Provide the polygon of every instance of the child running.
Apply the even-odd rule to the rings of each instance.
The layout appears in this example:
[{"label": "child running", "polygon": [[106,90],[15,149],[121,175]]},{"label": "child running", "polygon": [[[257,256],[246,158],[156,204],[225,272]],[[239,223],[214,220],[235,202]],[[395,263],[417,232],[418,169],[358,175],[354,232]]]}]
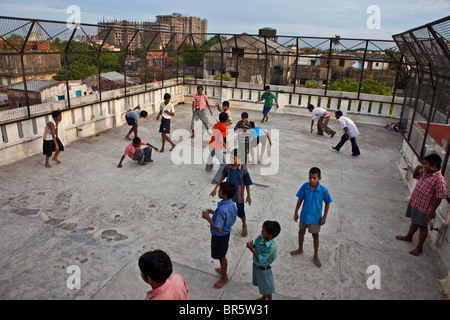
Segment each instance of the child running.
[{"label": "child running", "polygon": [[138,123],[140,118],[144,118],[144,119],[148,116],[148,112],[144,110],[140,110],[140,106],[136,106],[133,110],[129,110],[126,114],[125,119],[130,127],[131,125],[131,127],[128,133],[125,137],[125,139],[129,140],[133,140],[129,137],[133,132],[135,137],[139,136],[138,135]]},{"label": "child running", "polygon": [[273,105],[273,100],[275,100],[277,108],[279,108],[278,102],[276,96],[272,93],[270,91],[270,86],[265,86],[264,89],[265,92],[262,94],[260,99],[255,102],[255,103],[259,103],[259,102],[264,100],[263,116],[261,123],[267,122],[269,118],[267,115],[270,111]]},{"label": "child running", "polygon": [[[294,221],[297,222],[299,217],[298,211],[303,202],[303,205],[300,217],[298,239],[299,246],[298,249],[290,252],[292,256],[303,253],[303,242],[306,229],[312,234],[314,250],[314,261],[317,267],[321,267],[321,263],[318,257],[319,241],[319,233],[321,226],[325,224],[330,205],[332,201],[327,189],[320,184],[321,176],[321,169],[314,167],[309,170],[309,182],[304,183],[297,194],[298,199],[294,215]],[[324,201],[325,203],[325,209],[322,217],[322,210]]]}]

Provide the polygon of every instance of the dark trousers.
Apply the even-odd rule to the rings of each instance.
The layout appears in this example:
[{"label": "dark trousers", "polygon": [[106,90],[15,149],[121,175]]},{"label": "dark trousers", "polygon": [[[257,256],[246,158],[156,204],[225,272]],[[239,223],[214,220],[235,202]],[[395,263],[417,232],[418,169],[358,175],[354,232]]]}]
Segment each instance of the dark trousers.
[{"label": "dark trousers", "polygon": [[[360,151],[356,141],[356,138],[350,138],[350,140],[352,147],[352,153],[355,157],[356,156],[360,155]],[[342,136],[340,141],[337,146],[336,144],[335,150],[339,151],[342,147],[347,141],[347,135],[345,134],[343,135]]]},{"label": "dark trousers", "polygon": [[145,149],[141,149],[137,151],[136,152],[134,155],[133,160],[138,161],[139,164],[142,164],[143,161],[148,162],[150,162],[151,159],[152,149],[151,147],[146,147]]}]

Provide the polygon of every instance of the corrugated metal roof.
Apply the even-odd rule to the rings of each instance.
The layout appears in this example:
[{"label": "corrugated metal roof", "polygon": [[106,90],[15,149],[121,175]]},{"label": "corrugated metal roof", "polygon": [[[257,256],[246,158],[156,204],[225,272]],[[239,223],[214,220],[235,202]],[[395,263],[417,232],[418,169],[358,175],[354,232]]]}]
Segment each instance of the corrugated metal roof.
[{"label": "corrugated metal roof", "polygon": [[[124,75],[119,73],[115,71],[110,71],[112,72],[101,73],[101,77],[106,79],[110,81],[118,81],[123,82],[124,80]],[[132,83],[136,83],[133,81],[128,77],[126,77],[127,81],[128,82],[134,84]]]},{"label": "corrugated metal roof", "polygon": [[[28,91],[39,92],[43,89],[56,85],[60,83],[59,81],[47,80],[31,80],[26,82]],[[23,82],[17,84],[15,84],[8,87],[8,89],[15,90],[19,90],[23,91],[25,90],[25,86]]]}]

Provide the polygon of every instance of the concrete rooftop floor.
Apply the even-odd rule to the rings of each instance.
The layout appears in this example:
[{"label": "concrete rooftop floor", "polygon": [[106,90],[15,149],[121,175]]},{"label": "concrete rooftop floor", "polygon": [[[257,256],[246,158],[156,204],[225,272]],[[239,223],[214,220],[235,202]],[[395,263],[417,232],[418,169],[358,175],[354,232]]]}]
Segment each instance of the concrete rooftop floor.
[{"label": "concrete rooftop floor", "polygon": [[[386,300],[399,299],[442,299],[436,280],[446,274],[429,240],[421,257],[413,257],[408,252],[416,245],[396,240],[394,236],[406,233],[410,221],[404,217],[408,193],[396,166],[402,137],[379,126],[359,124],[361,134],[357,139],[363,155],[352,158],[349,143],[338,153],[330,148],[339,141],[340,132],[332,139],[309,133],[310,117],[272,113],[269,122],[262,127],[269,129],[279,129],[280,144],[279,153],[280,166],[277,174],[266,176],[260,174],[261,164],[248,167],[254,184],[251,188],[252,205],[246,207],[249,235],[241,238],[241,220],[237,220],[232,232],[228,254],[230,282],[220,290],[211,287],[219,279],[214,269],[220,265],[210,257],[210,233],[206,221],[201,218],[201,209],[215,208],[219,199],[210,197],[212,173],[205,172],[203,164],[177,165],[173,163],[169,152],[153,154],[154,162],[143,167],[127,158],[120,170],[117,165],[128,142],[123,139],[129,128],[125,125],[67,145],[60,157],[61,163],[46,170],[43,155],[37,155],[0,168],[0,299],[143,299],[150,287],[142,281],[137,263],[139,256],[148,250],[161,249],[170,254],[176,272],[185,278],[192,300],[253,300],[260,296],[257,288],[251,285],[252,256],[245,243],[257,237],[265,220],[277,220],[281,225],[281,232],[277,239],[278,256],[273,265],[276,288],[274,299]],[[297,247],[298,224],[293,221],[297,190],[308,179],[308,170],[315,165],[322,169],[322,184],[327,187],[333,200],[326,225],[321,229],[319,255],[323,267],[317,268],[313,262],[312,236],[306,233],[303,255],[291,257],[289,252]],[[151,115],[140,123],[139,136],[159,148],[161,144],[158,121]],[[191,113],[189,105],[178,105],[171,129],[189,129]],[[66,285],[68,277],[67,267],[77,265],[81,272],[81,289],[69,290]],[[365,283],[370,275],[367,270],[371,264],[379,266],[381,273],[381,289],[370,290]],[[232,106],[231,111],[235,124],[243,110]],[[249,111],[250,120],[261,121],[260,111]],[[338,129],[337,120],[331,119],[330,127]],[[219,113],[213,109],[214,116],[209,121],[214,123]]]}]

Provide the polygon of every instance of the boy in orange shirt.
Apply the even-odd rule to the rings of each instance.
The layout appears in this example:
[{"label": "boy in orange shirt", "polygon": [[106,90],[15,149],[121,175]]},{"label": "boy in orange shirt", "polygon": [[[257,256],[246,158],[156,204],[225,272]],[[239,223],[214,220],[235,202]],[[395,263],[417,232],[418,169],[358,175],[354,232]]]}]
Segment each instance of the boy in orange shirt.
[{"label": "boy in orange shirt", "polygon": [[219,121],[214,126],[212,131],[212,135],[211,139],[209,143],[209,152],[206,165],[205,170],[209,172],[213,169],[213,157],[215,156],[219,161],[220,165],[219,169],[211,182],[215,185],[222,173],[223,169],[225,165],[225,158],[222,151],[222,148],[227,148],[226,141],[227,132],[227,128],[226,123],[228,119],[227,113],[223,112],[219,116]]}]

